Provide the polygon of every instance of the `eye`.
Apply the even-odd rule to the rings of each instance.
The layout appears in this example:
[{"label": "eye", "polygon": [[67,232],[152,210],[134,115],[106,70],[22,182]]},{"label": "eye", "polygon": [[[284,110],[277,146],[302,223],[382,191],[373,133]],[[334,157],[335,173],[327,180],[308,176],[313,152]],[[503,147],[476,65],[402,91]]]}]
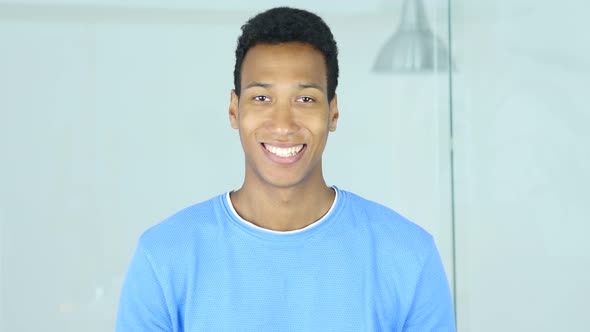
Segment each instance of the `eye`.
[{"label": "eye", "polygon": [[296,100],[304,103],[310,103],[316,101],[313,98],[305,96],[301,97],[300,97]]},{"label": "eye", "polygon": [[270,99],[269,97],[262,95],[258,95],[260,96],[256,96],[253,98],[255,101],[264,102],[269,101]]}]

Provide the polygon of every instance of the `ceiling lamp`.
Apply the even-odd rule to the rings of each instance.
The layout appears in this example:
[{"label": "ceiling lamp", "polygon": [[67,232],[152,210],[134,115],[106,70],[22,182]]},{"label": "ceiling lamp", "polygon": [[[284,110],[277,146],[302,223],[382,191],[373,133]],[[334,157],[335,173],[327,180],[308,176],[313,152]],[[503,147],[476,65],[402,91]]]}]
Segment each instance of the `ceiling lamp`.
[{"label": "ceiling lamp", "polygon": [[401,72],[417,72],[448,71],[450,63],[450,57],[448,49],[444,44],[437,36],[433,34],[427,19],[422,0],[405,0],[402,13],[400,24],[397,31],[392,35],[381,49],[373,67],[373,71],[382,73]]}]

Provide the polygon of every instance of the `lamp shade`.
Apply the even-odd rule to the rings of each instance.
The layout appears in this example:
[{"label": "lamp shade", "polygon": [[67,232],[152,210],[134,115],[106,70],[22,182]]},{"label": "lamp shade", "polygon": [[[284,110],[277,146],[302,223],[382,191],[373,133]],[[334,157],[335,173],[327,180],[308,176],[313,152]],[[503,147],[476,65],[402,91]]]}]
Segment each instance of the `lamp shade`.
[{"label": "lamp shade", "polygon": [[373,70],[376,72],[414,72],[437,71],[445,71],[449,69],[449,53],[447,48],[444,44],[432,31],[430,27],[425,13],[424,6],[421,0],[407,0],[404,2],[400,26],[394,35],[390,37],[381,49],[374,64]]}]

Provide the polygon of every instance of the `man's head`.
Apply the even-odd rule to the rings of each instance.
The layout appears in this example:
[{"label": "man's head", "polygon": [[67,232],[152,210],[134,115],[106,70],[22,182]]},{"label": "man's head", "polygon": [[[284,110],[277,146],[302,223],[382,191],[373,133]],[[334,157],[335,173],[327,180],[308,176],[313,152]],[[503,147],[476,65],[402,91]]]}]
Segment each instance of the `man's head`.
[{"label": "man's head", "polygon": [[319,16],[304,10],[285,7],[278,7],[263,12],[250,19],[242,28],[242,34],[239,38],[236,50],[236,61],[234,71],[234,89],[239,98],[241,91],[241,71],[243,61],[249,49],[260,44],[278,44],[292,42],[299,42],[308,44],[323,54],[327,71],[328,100],[331,101],[335,95],[338,79],[339,70],[337,56],[338,52],[336,43],[330,29]]},{"label": "man's head", "polygon": [[232,128],[239,130],[246,163],[245,187],[269,186],[275,188],[325,188],[322,172],[322,156],[329,133],[335,131],[339,114],[335,92],[338,71],[336,45],[328,27],[318,16],[302,10],[287,8],[275,8],[258,15],[243,26],[243,33],[238,42],[235,77],[236,88],[230,94],[229,118]]}]

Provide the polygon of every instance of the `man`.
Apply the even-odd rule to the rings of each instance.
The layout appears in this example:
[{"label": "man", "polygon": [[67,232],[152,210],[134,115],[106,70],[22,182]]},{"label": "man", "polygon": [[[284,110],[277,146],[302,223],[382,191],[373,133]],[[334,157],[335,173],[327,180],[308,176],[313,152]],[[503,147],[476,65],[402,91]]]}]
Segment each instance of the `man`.
[{"label": "man", "polygon": [[245,156],[245,178],[241,188],[187,208],[145,232],[140,239],[122,291],[116,327],[118,331],[454,331],[453,312],[448,285],[439,256],[431,235],[387,208],[340,189],[326,185],[322,172],[322,155],[329,132],[336,130],[338,111],[336,91],[338,74],[337,47],[329,28],[320,17],[306,11],[284,7],[267,10],[248,21],[238,42],[229,114],[231,126],[238,129]]}]

